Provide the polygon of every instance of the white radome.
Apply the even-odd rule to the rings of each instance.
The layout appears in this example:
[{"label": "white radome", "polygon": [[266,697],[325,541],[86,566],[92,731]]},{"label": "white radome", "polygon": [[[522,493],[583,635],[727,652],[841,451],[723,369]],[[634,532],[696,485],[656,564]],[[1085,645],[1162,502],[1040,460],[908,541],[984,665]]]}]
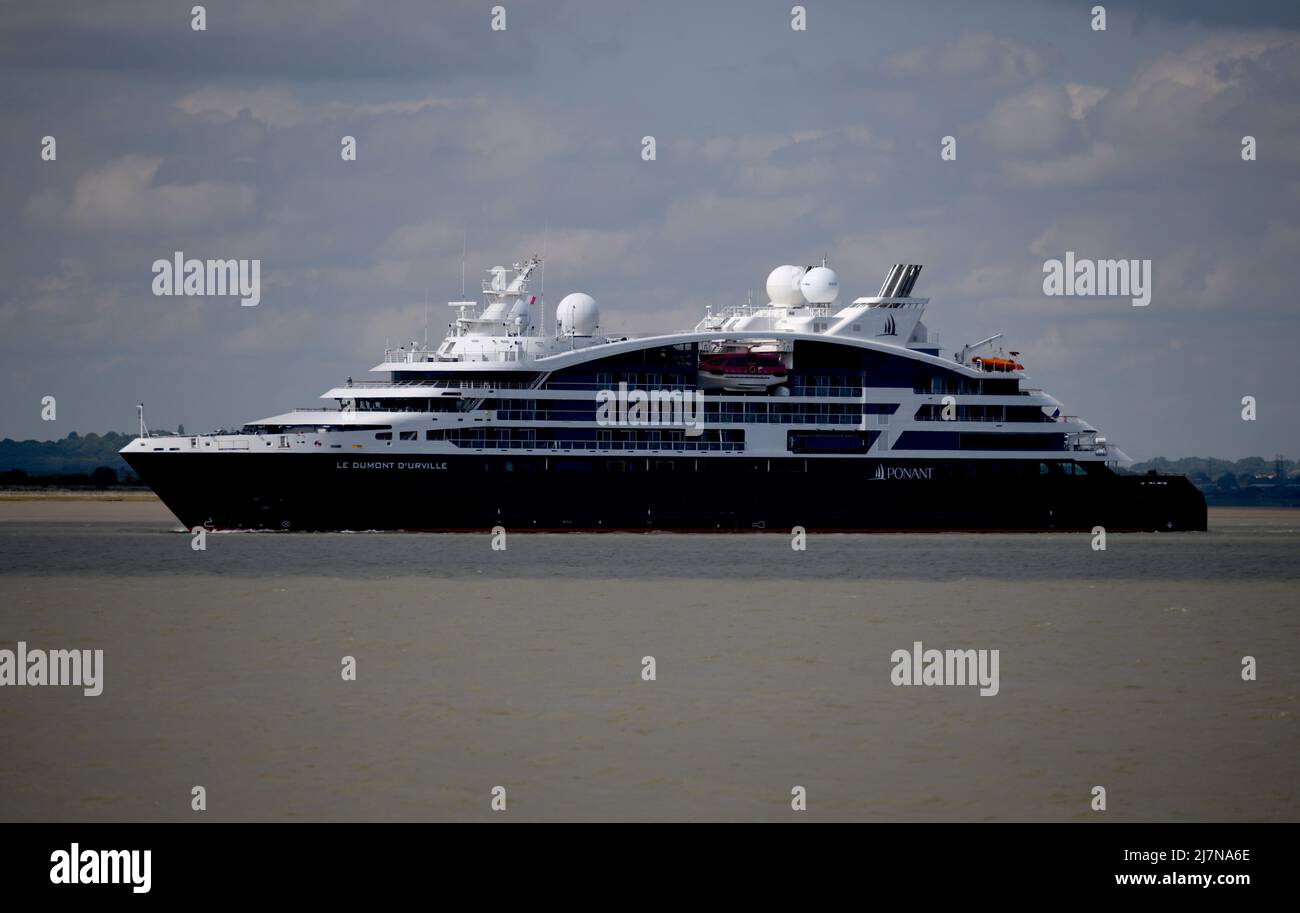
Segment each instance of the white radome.
[{"label": "white radome", "polygon": [[599,310],[594,298],[584,293],[570,293],[558,305],[556,316],[560,336],[577,336],[581,337],[592,336],[599,330]]},{"label": "white radome", "polygon": [[776,306],[795,307],[805,303],[804,297],[800,289],[800,282],[805,272],[805,267],[789,265],[783,265],[773,270],[769,275],[766,285],[766,289],[770,303]]},{"label": "white radome", "polygon": [[838,276],[834,271],[824,266],[819,266],[809,270],[801,277],[800,286],[803,295],[811,304],[833,304],[838,297],[839,291]]}]

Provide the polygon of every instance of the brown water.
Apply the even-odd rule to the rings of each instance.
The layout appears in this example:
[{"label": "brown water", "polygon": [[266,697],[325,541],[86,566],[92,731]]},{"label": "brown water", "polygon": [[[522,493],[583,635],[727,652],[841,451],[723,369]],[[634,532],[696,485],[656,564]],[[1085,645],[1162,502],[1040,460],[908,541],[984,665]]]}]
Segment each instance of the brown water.
[{"label": "brown water", "polygon": [[[90,699],[75,688],[0,687],[0,820],[788,820],[792,786],[807,788],[809,820],[1300,820],[1300,550],[1300,512],[1214,510],[1209,534],[1112,536],[1102,553],[1084,535],[816,535],[797,553],[784,535],[513,535],[502,553],[484,536],[216,534],[199,553],[161,510],[59,507],[45,514],[0,502],[0,647],[104,649],[104,694]],[[928,647],[999,649],[1000,693],[982,698],[973,687],[893,687],[891,653],[919,639]],[[1092,786],[1107,787],[1107,812],[1089,810]],[[208,812],[190,811],[192,786],[207,788]],[[1259,680],[1241,681],[1241,657],[1257,657]],[[508,811],[490,811],[491,789],[506,786]],[[341,680],[340,657],[356,657],[357,681]],[[641,680],[641,657],[656,657],[657,681]]]}]

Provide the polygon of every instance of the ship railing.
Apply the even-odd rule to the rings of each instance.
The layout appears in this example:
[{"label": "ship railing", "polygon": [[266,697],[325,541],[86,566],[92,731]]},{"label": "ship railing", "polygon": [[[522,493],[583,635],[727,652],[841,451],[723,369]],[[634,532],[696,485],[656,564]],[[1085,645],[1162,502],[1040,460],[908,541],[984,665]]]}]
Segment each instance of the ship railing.
[{"label": "ship railing", "polygon": [[816,425],[825,424],[830,425],[837,424],[858,425],[863,417],[858,413],[841,415],[795,414],[748,414],[732,412],[714,414],[706,414],[705,423],[732,424],[807,424]]},{"label": "ship railing", "polygon": [[[695,331],[700,333],[718,330],[725,330],[725,324],[733,318],[753,316],[766,312],[783,309],[771,304],[746,304],[744,305],[728,305],[717,311],[711,311],[696,324]],[[804,316],[823,317],[833,316],[834,308],[805,305],[799,309],[799,314]]]},{"label": "ship railing", "polygon": [[369,388],[373,387],[388,388],[411,387],[430,387],[439,386],[443,382],[424,380],[389,381],[378,381],[364,380],[359,382],[355,381],[339,385],[344,388]]},{"label": "ship railing", "polygon": [[437,351],[419,347],[408,349],[400,346],[397,350],[385,347],[383,359],[385,363],[423,363],[437,361]]},{"label": "ship railing", "polygon": [[500,421],[540,422],[545,421],[582,421],[591,422],[595,420],[592,411],[558,411],[536,410],[495,410],[495,418]]},{"label": "ship railing", "polygon": [[512,381],[491,382],[485,381],[427,380],[388,381],[371,381],[367,380],[342,385],[343,388],[389,388],[412,387],[446,388],[450,389],[459,388],[490,389],[530,389],[530,382]]},{"label": "ship railing", "polygon": [[987,394],[977,389],[947,385],[918,386],[914,385],[912,393],[922,395],[943,395],[966,396],[995,395],[1017,395],[1015,394]]},{"label": "ship railing", "polygon": [[143,435],[143,439],[166,438],[187,438],[193,441],[202,438],[210,438],[247,435],[249,432],[239,429],[217,429],[209,431],[196,433],[162,430],[149,430]]},{"label": "ship railing", "polygon": [[730,319],[740,316],[750,316],[760,309],[757,305],[731,305],[723,307],[720,311],[712,311],[700,320],[695,327],[695,332],[706,332],[722,329],[724,324]]},{"label": "ship railing", "polygon": [[664,442],[568,440],[508,441],[486,441],[452,441],[453,445],[462,449],[487,450],[531,450],[619,452],[637,451],[680,452],[743,452],[744,442],[708,442],[682,441]]},{"label": "ship railing", "polygon": [[[998,393],[991,393],[975,388],[947,384],[943,385],[914,385],[912,389],[913,394],[928,395],[983,396],[1028,396],[1045,392],[1040,388],[1020,388],[1014,391]],[[990,379],[997,380],[1006,379],[1005,375],[1001,377],[991,376]]]},{"label": "ship railing", "polygon": [[827,386],[815,385],[795,385],[790,387],[791,395],[796,396],[856,397],[861,396],[863,387],[857,386]]},{"label": "ship railing", "polygon": [[1002,424],[1053,424],[1055,420],[1040,422],[1034,419],[1025,419],[1001,417],[991,417],[963,416],[959,415],[953,419],[943,419],[941,415],[931,414],[933,415],[915,415],[914,420],[920,422],[931,422],[940,423],[955,422],[959,423],[976,422]]},{"label": "ship railing", "polygon": [[525,389],[529,388],[529,383],[521,381],[470,381],[450,380],[446,379],[426,382],[435,387],[456,388],[491,389]]},{"label": "ship railing", "polygon": [[[749,413],[729,411],[717,413],[706,413],[701,420],[701,424],[838,424],[855,425],[860,423],[862,417],[860,413],[840,414],[836,415],[775,413]],[[587,411],[524,410],[495,410],[494,415],[497,421],[518,422],[571,421],[594,422],[593,412]]]},{"label": "ship railing", "polygon": [[416,389],[421,388],[433,390],[444,389],[487,390],[532,389],[528,383],[513,381],[494,382],[480,381],[407,381],[396,382],[386,381],[374,382],[367,381],[344,386],[340,389],[361,390],[370,388],[389,389]]},{"label": "ship railing", "polygon": [[[613,381],[606,383],[574,382],[549,382],[541,389],[562,390],[588,390],[592,391],[609,390],[617,390],[620,381]],[[696,384],[650,383],[638,379],[635,383],[627,381],[629,390],[644,389],[693,391],[697,389]]]}]

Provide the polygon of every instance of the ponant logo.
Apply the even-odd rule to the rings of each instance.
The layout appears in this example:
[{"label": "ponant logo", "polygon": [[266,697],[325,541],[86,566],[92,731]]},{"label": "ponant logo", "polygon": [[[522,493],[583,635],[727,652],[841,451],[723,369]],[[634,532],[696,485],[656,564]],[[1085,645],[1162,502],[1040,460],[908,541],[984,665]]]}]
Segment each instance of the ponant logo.
[{"label": "ponant logo", "polygon": [[890,480],[897,479],[920,480],[932,480],[933,467],[887,467],[882,463],[878,463],[872,480]]},{"label": "ponant logo", "polygon": [[894,317],[889,315],[886,322],[884,332],[877,335],[881,336],[891,336],[896,335],[896,326]]}]

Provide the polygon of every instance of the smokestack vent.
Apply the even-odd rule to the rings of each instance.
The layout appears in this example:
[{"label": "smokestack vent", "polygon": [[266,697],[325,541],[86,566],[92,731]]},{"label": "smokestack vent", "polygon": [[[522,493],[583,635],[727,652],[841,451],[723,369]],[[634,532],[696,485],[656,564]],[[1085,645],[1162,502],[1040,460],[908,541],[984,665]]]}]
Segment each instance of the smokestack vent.
[{"label": "smokestack vent", "polygon": [[878,298],[905,298],[910,296],[922,268],[920,264],[893,264],[882,286]]}]

